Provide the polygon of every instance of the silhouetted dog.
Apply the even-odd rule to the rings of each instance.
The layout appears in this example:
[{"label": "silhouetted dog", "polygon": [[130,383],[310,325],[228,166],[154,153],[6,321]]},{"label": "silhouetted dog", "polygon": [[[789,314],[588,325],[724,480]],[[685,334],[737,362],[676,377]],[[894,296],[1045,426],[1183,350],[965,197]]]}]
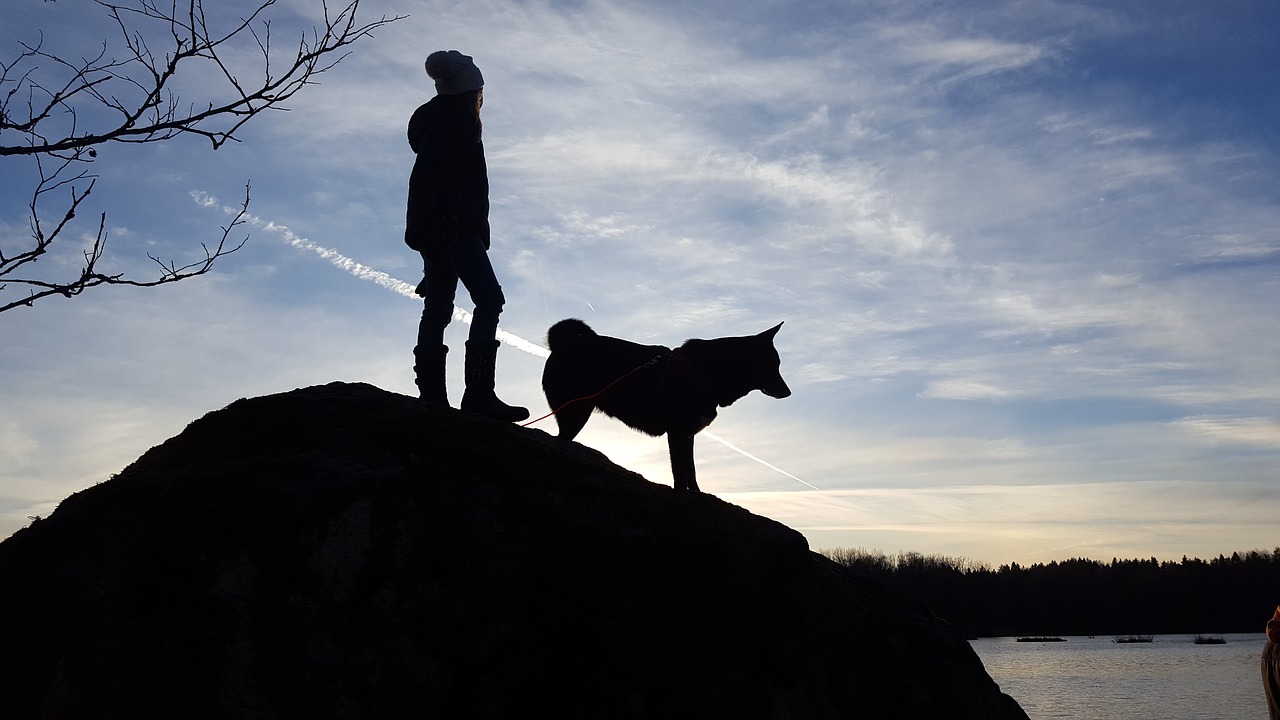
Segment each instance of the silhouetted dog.
[{"label": "silhouetted dog", "polygon": [[560,437],[573,440],[596,409],[652,436],[667,435],[675,488],[698,491],[693,455],[694,435],[709,425],[717,415],[717,408],[728,406],[755,389],[773,398],[784,398],[792,394],[779,372],[780,360],[772,341],[783,323],[757,335],[706,340],[692,338],[675,350],[662,346],[640,344],[597,334],[582,320],[565,319],[549,328],[547,339],[551,353],[545,364],[542,385],[550,408],[555,412]]}]

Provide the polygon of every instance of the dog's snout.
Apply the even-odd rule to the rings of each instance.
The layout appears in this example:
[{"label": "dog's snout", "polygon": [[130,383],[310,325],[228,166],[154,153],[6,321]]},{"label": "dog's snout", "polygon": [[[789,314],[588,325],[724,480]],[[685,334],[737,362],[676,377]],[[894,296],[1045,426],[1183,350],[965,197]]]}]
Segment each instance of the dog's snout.
[{"label": "dog's snout", "polygon": [[782,399],[791,396],[791,391],[787,385],[780,381],[761,390],[768,396],[777,399]]}]

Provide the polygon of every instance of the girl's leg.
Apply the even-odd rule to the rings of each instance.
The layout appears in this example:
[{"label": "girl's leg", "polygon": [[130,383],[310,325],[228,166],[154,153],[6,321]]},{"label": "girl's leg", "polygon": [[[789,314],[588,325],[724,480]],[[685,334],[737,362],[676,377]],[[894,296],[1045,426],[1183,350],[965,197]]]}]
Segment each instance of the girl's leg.
[{"label": "girl's leg", "polygon": [[480,238],[475,237],[464,241],[460,239],[454,254],[454,269],[476,305],[466,347],[465,370],[466,388],[461,405],[462,410],[509,422],[524,420],[529,416],[527,408],[506,405],[494,393],[496,356],[499,343],[496,339],[496,331],[505,300],[487,253]]},{"label": "girl's leg", "polygon": [[431,261],[424,256],[424,278],[416,290],[424,299],[424,308],[419,325],[417,343],[414,349],[414,363],[415,380],[421,399],[432,404],[448,406],[446,375],[446,360],[448,349],[444,342],[445,331],[452,317],[458,277],[453,270],[452,264],[446,261]]},{"label": "girl's leg", "polygon": [[500,315],[505,303],[505,297],[497,279],[487,252],[479,237],[468,240],[459,240],[454,252],[453,267],[457,277],[465,287],[475,306],[468,341],[490,341],[495,339]]},{"label": "girl's leg", "polygon": [[452,318],[457,287],[459,278],[451,262],[444,260],[429,260],[424,254],[423,259],[424,266],[423,279],[416,289],[417,293],[424,298],[424,307],[419,326],[418,347],[431,347],[444,345],[444,333]]}]

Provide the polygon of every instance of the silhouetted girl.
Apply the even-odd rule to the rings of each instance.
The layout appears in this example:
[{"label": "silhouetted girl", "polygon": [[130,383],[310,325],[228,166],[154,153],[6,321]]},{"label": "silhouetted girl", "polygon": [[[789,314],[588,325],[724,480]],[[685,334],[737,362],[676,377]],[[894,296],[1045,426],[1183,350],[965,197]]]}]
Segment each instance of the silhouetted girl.
[{"label": "silhouetted girl", "polygon": [[1271,720],[1280,720],[1280,606],[1278,606],[1272,618],[1267,624],[1266,628],[1267,640],[1263,650],[1261,666],[1262,676],[1269,712]]},{"label": "silhouetted girl", "polygon": [[452,317],[457,286],[460,280],[475,304],[464,361],[465,390],[460,409],[506,421],[518,421],[529,417],[525,408],[506,405],[494,394],[498,320],[505,300],[487,253],[490,243],[488,183],[480,117],[484,80],[471,57],[452,50],[434,52],[426,59],[426,72],[435,82],[437,95],[414,112],[408,126],[408,141],[417,156],[410,179],[405,242],[423,257],[424,277],[416,292],[425,299],[414,355],[416,381],[422,400],[447,406],[444,332]]}]

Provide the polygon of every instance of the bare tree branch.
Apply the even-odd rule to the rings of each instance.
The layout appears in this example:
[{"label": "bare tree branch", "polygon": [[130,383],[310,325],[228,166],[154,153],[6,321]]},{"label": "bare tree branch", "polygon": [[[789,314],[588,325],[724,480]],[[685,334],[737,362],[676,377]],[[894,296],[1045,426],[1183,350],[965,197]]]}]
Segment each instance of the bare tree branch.
[{"label": "bare tree branch", "polygon": [[[293,51],[274,52],[269,12],[278,0],[264,0],[247,16],[228,23],[213,23],[199,0],[136,0],[130,5],[94,0],[113,19],[122,53],[118,60],[106,41],[97,52],[73,61],[47,49],[43,32],[10,62],[0,61],[0,157],[33,157],[38,175],[30,202],[31,243],[8,256],[0,246],[0,292],[26,288],[26,297],[9,302],[0,297],[0,313],[56,294],[69,298],[98,285],[156,286],[203,274],[219,259],[241,248],[245,241],[228,245],[229,233],[242,222],[249,200],[248,185],[243,209],[212,248],[202,243],[204,258],[183,265],[149,255],[160,271],[153,280],[137,280],[97,271],[106,247],[105,212],[101,215],[95,239],[84,252],[84,263],[78,275],[62,282],[17,275],[46,254],[65,231],[99,180],[87,168],[97,155],[96,147],[108,143],[153,143],[187,134],[207,138],[215,150],[236,138],[235,133],[251,119],[267,109],[284,110],[289,98],[347,57],[349,46],[402,17],[385,17],[363,25],[356,20],[360,0],[351,0],[334,14],[327,0],[320,0],[324,24],[302,33]],[[221,80],[206,91],[211,98],[184,105],[175,87],[178,77],[189,78],[202,71]],[[228,60],[247,47],[257,47],[261,75],[253,83],[241,80]],[[57,223],[41,221],[42,203],[53,194],[66,191],[65,209]],[[152,49],[158,37],[164,40],[163,52]]]},{"label": "bare tree branch", "polygon": [[[22,264],[33,261],[45,251],[49,241],[39,242],[40,232],[38,225],[32,227],[38,244],[35,249],[11,258],[0,257],[0,277],[4,277],[6,284],[11,283],[27,288],[27,297],[0,304],[0,312],[24,306],[30,307],[38,300],[55,295],[74,297],[89,288],[101,285],[125,285],[139,287],[153,287],[178,281],[207,273],[216,261],[241,249],[248,240],[248,234],[233,245],[230,237],[237,227],[244,224],[250,200],[250,186],[246,183],[244,199],[239,210],[230,223],[222,228],[221,236],[213,249],[201,242],[204,258],[180,266],[148,254],[149,258],[160,268],[158,275],[149,280],[133,280],[118,274],[104,274],[98,271],[97,264],[105,252],[107,236],[105,230],[106,212],[100,215],[97,231],[91,246],[82,251],[84,263],[76,276],[69,280],[52,282],[31,278],[7,277]],[[55,230],[54,235],[73,217],[75,209],[90,193],[95,180],[91,180],[83,192],[71,187],[71,208]]]}]

